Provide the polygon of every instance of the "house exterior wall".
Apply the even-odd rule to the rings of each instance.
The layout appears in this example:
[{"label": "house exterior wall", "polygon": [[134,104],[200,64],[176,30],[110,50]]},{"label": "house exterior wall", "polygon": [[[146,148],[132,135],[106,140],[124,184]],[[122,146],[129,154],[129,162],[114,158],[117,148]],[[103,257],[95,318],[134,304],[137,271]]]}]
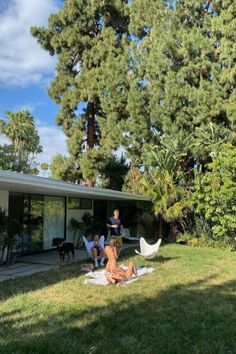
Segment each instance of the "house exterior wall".
[{"label": "house exterior wall", "polygon": [[5,209],[8,210],[9,200],[9,192],[7,191],[1,191],[0,189],[0,207],[1,209]]}]

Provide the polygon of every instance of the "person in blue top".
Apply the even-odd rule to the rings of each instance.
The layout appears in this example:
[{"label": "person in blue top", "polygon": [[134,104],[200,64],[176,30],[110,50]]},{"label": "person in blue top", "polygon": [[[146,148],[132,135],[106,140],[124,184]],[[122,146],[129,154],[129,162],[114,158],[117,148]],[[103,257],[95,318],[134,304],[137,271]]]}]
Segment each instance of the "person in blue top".
[{"label": "person in blue top", "polygon": [[121,220],[119,217],[119,210],[117,209],[115,209],[112,217],[110,217],[107,223],[107,225],[108,229],[109,227],[110,235],[115,238],[117,247],[117,255],[119,256],[121,246],[122,246],[123,228]]}]

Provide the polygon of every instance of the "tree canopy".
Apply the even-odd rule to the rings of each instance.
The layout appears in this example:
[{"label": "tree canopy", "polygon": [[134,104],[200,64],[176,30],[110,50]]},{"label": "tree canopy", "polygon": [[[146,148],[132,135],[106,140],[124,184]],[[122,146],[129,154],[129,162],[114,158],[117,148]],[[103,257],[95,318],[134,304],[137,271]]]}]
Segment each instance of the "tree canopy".
[{"label": "tree canopy", "polygon": [[[199,0],[177,1],[137,0],[128,1],[116,0],[66,0],[60,10],[49,17],[47,27],[32,27],[32,33],[44,49],[57,57],[56,74],[48,89],[49,94],[60,107],[56,120],[62,127],[68,138],[69,157],[56,156],[52,165],[53,175],[65,179],[76,181],[84,180],[93,185],[99,184],[105,187],[115,186],[130,191],[148,193],[152,196],[157,213],[168,221],[186,217],[186,208],[190,208],[190,198],[196,187],[196,169],[202,174],[208,173],[216,157],[226,142],[235,148],[236,72],[235,59],[236,51],[235,44],[236,4],[229,0],[217,0],[209,1]],[[114,155],[121,148],[128,163],[128,168],[114,160]],[[122,177],[118,184],[108,178],[110,166]],[[187,190],[187,200],[183,189]]]},{"label": "tree canopy", "polygon": [[127,1],[121,0],[101,0],[95,1],[73,0],[66,0],[62,9],[49,17],[48,27],[33,27],[32,32],[43,48],[53,55],[57,55],[56,75],[49,86],[48,91],[53,100],[61,106],[56,119],[57,124],[62,126],[64,131],[68,138],[68,150],[70,154],[72,164],[77,166],[78,180],[82,175],[84,179],[89,179],[92,183],[96,183],[97,166],[102,162],[106,164],[104,157],[110,158],[112,149],[119,147],[117,140],[120,134],[116,124],[120,119],[120,114],[125,114],[125,93],[122,94],[124,84],[126,84],[127,70],[126,49],[128,41],[128,16]]},{"label": "tree canopy", "polygon": [[28,111],[12,112],[8,111],[6,114],[6,119],[0,119],[0,133],[4,134],[9,141],[9,144],[5,144],[0,147],[1,152],[0,157],[0,167],[3,169],[17,172],[32,173],[34,174],[38,172],[37,167],[35,163],[35,159],[36,155],[42,152],[42,147],[40,144],[40,140],[35,124],[34,119]]}]

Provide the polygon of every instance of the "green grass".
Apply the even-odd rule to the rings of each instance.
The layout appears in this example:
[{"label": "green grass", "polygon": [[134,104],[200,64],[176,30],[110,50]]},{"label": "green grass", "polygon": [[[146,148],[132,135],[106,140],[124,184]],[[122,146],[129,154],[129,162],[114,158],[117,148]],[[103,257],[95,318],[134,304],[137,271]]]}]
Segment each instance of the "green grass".
[{"label": "green grass", "polygon": [[85,285],[77,264],[63,267],[61,270],[48,272],[0,283],[0,353],[8,354],[49,354],[53,353],[58,354],[102,353],[106,354],[159,353],[204,353],[208,354],[236,353],[236,305],[235,301],[236,283],[236,253],[204,248],[194,248],[178,245],[169,245],[161,247],[156,261],[150,262],[132,256],[134,250],[128,250],[123,254],[124,260],[131,259],[138,265],[154,266],[156,271],[127,286],[107,286]]}]

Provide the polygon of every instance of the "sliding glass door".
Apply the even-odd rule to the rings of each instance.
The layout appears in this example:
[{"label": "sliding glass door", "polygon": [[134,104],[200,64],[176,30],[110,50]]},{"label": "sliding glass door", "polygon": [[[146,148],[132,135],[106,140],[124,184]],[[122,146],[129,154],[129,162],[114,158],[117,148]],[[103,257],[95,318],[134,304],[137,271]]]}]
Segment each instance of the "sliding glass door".
[{"label": "sliding glass door", "polygon": [[57,237],[64,238],[65,218],[65,198],[61,197],[45,196],[44,198],[43,221],[43,249],[47,249],[51,248],[52,238]]},{"label": "sliding glass door", "polygon": [[30,203],[29,207],[30,215],[29,225],[30,243],[29,245],[31,250],[33,250],[38,251],[43,249],[43,211],[44,207],[43,196],[37,195],[30,195]]},{"label": "sliding glass door", "polygon": [[48,196],[18,193],[9,193],[9,215],[19,221],[23,225],[24,231],[24,235],[22,243],[22,253],[35,252],[52,248],[51,246],[53,237],[65,237],[65,226],[66,206],[64,197]]}]

